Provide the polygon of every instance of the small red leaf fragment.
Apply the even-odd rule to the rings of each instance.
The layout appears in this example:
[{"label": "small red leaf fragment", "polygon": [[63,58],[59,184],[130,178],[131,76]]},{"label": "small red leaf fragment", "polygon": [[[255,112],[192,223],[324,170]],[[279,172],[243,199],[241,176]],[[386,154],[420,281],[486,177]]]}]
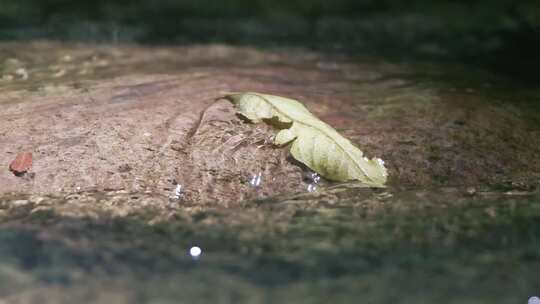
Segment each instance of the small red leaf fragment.
[{"label": "small red leaf fragment", "polygon": [[11,163],[9,167],[10,171],[12,171],[17,176],[21,175],[25,173],[29,170],[32,165],[32,153],[26,152],[24,153],[19,153]]}]

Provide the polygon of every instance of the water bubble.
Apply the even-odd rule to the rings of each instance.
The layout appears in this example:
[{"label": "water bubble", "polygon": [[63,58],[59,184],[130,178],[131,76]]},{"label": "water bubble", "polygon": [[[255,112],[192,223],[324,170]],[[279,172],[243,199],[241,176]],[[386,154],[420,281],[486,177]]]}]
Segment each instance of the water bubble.
[{"label": "water bubble", "polygon": [[528,301],[528,304],[540,304],[540,298],[536,296],[532,296],[534,297],[530,297]]},{"label": "water bubble", "polygon": [[308,185],[307,190],[309,192],[315,192],[317,190],[317,186],[314,184],[312,183]]},{"label": "water bubble", "polygon": [[199,259],[202,253],[202,249],[201,248],[197,246],[194,246],[189,249],[189,255],[195,260]]},{"label": "water bubble", "polygon": [[253,175],[249,183],[252,187],[259,187],[261,185],[262,181],[262,173],[260,172],[257,174]]}]

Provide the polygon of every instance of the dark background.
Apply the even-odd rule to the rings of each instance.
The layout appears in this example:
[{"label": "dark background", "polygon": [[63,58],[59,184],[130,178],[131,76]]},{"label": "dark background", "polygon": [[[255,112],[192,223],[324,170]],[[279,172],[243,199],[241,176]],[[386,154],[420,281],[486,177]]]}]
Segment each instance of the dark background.
[{"label": "dark background", "polygon": [[439,2],[426,0],[407,1],[385,0],[232,0],[225,1],[207,0],[111,0],[79,1],[57,0],[0,0],[0,40],[50,39],[107,43],[132,42],[163,45],[213,42],[267,47],[284,46],[301,46],[321,51],[383,56],[388,60],[456,62],[488,69],[518,82],[535,85],[540,79],[540,1],[512,1],[508,0],[454,1]]}]

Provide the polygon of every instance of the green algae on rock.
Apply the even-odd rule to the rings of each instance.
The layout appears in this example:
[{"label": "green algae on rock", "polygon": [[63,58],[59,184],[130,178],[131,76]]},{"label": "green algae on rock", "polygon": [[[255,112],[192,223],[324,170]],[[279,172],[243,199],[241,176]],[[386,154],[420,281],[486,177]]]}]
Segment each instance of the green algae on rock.
[{"label": "green algae on rock", "polygon": [[387,171],[382,160],[378,158],[369,159],[364,156],[362,151],[356,147],[347,139],[342,136],[333,128],[316,117],[301,103],[295,100],[278,96],[249,92],[243,93],[232,93],[222,97],[231,101],[237,108],[239,113],[250,121],[256,123],[265,120],[277,126],[281,129],[275,137],[274,144],[281,146],[292,142],[291,153],[294,158],[328,179],[338,181],[358,180],[367,185],[375,187],[383,187],[387,179]]}]

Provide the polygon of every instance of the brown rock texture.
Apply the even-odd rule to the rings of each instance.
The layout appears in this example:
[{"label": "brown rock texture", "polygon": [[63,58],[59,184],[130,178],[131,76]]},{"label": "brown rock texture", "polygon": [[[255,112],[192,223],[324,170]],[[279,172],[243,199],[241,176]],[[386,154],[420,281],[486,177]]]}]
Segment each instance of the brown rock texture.
[{"label": "brown rock texture", "polygon": [[[0,162],[8,166],[18,151],[32,151],[34,179],[19,179],[6,169],[0,172],[0,192],[47,193],[118,190],[151,192],[171,195],[180,183],[184,200],[194,203],[216,201],[226,204],[238,201],[306,190],[307,182],[303,180],[305,170],[289,159],[287,149],[274,148],[270,143],[276,131],[267,125],[246,123],[236,116],[231,105],[215,99],[227,91],[255,91],[285,96],[303,101],[310,110],[353,141],[369,156],[378,156],[386,161],[390,174],[390,185],[409,187],[519,183],[529,187],[536,185],[540,170],[538,159],[540,131],[538,123],[524,118],[524,111],[493,100],[483,91],[464,88],[443,82],[426,84],[419,80],[417,69],[377,61],[328,56],[295,49],[262,51],[252,48],[228,47],[219,45],[158,48],[127,46],[103,47],[39,42],[31,44],[4,44],[5,49],[18,49],[17,55],[5,53],[7,68],[27,70],[28,78],[4,78],[0,87]],[[262,182],[255,186],[250,182],[258,175]],[[6,67],[2,73],[12,75]]]}]

